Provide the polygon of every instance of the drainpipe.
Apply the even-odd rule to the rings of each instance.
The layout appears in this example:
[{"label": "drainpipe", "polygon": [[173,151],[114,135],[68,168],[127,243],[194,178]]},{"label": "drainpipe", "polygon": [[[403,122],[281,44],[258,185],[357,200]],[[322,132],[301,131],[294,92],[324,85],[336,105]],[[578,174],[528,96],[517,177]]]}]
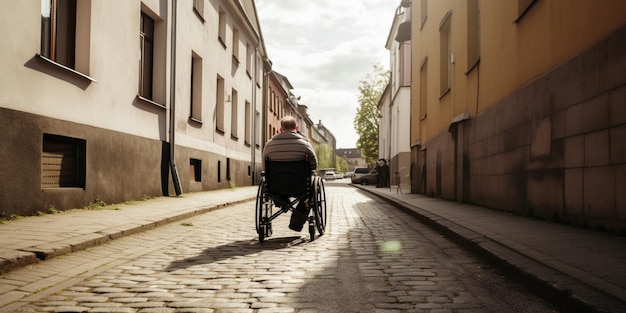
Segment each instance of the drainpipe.
[{"label": "drainpipe", "polygon": [[263,109],[262,122],[262,129],[261,135],[262,133],[261,146],[263,151],[265,144],[265,139],[268,135],[267,127],[269,123],[267,114],[269,107],[268,99],[269,87],[269,75],[273,72],[272,67],[272,62],[266,58],[263,62],[263,69],[264,73],[263,78],[263,90],[262,95],[263,97],[262,102],[263,106],[262,111]]},{"label": "drainpipe", "polygon": [[253,79],[251,89],[252,87],[252,100],[251,111],[247,113],[250,115],[250,133],[251,159],[251,184],[256,186],[256,122],[255,115],[257,102],[256,91],[257,78],[258,64],[258,48],[255,48],[254,60],[255,59],[253,72],[252,75]]},{"label": "drainpipe", "polygon": [[170,166],[175,192],[177,196],[182,195],[182,187],[181,187],[175,160],[175,135],[176,123],[175,116],[176,118],[175,109],[176,108],[175,101],[175,90],[176,72],[176,30],[177,2],[176,0],[172,0],[171,25],[171,46],[170,81],[170,110],[169,114],[170,122],[169,134],[170,140]]}]

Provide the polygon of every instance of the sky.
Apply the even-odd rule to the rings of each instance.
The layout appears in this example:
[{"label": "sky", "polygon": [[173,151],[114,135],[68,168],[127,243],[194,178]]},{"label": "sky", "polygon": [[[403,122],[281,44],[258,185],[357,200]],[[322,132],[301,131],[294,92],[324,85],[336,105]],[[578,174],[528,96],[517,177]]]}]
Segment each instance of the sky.
[{"label": "sky", "polygon": [[331,131],[337,141],[337,148],[356,148],[358,136],[354,128],[354,119],[359,105],[358,100],[360,81],[365,80],[368,74],[374,74],[374,64],[379,63],[389,69],[389,52],[385,47],[396,9],[401,0],[361,0],[353,1],[331,0],[256,0],[257,11],[268,55],[273,64],[273,70],[287,77],[293,87],[293,94],[302,98],[298,103],[307,105],[309,116],[314,123],[321,121],[324,126]]}]

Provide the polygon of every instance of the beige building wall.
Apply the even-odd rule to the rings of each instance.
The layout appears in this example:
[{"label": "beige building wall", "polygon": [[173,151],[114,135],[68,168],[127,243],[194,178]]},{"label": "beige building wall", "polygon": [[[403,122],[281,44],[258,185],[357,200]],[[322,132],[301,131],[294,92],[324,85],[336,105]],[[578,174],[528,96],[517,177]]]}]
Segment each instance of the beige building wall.
[{"label": "beige building wall", "polygon": [[[148,0],[76,1],[75,46],[60,44],[75,56],[75,62],[70,64],[52,56],[42,57],[42,11],[49,11],[42,0],[3,1],[0,16],[0,38],[7,49],[0,49],[0,127],[3,144],[0,148],[0,217],[11,214],[26,215],[51,209],[78,208],[97,199],[110,203],[118,203],[143,197],[177,193],[177,184],[183,193],[253,184],[261,165],[260,129],[264,89],[262,61],[266,59],[253,0],[176,1],[175,55],[171,54],[173,16],[172,1]],[[152,93],[140,96],[140,23],[143,15],[154,21],[154,31],[149,41],[153,45],[152,72]],[[62,177],[52,179],[46,176],[51,167],[58,176],[57,167],[66,168],[67,162],[75,164],[71,171],[61,170],[61,176],[70,173],[69,184]],[[178,185],[170,168],[170,155],[175,155]],[[223,81],[223,91],[218,92],[218,75]],[[70,151],[55,150],[58,145]],[[171,150],[171,140],[175,140],[175,149]],[[217,119],[222,119],[221,127],[217,127]]]}]

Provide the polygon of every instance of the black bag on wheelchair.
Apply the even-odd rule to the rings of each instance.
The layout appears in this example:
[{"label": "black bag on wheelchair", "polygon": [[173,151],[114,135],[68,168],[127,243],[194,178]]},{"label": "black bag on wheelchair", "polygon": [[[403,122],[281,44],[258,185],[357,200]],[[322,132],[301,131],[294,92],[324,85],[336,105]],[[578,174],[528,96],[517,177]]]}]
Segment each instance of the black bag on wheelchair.
[{"label": "black bag on wheelchair", "polygon": [[287,196],[295,196],[305,192],[310,188],[311,172],[310,165],[307,160],[291,161],[272,161],[266,158],[265,174],[268,192],[273,194]]}]

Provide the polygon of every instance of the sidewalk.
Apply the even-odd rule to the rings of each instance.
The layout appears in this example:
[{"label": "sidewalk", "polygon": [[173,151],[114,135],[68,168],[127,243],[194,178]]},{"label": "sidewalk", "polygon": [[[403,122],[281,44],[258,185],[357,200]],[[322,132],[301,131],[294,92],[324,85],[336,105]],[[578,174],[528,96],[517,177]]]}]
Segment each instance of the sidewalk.
[{"label": "sidewalk", "polygon": [[257,186],[251,186],[205,192],[191,193],[184,194],[179,197],[160,197],[144,201],[137,201],[131,204],[125,204],[117,205],[118,210],[78,210],[49,215],[28,217],[0,224],[0,274],[11,270],[75,251],[83,250],[121,237],[152,229],[159,226],[184,219],[222,207],[256,198]]},{"label": "sidewalk", "polygon": [[370,186],[355,186],[365,191],[375,194],[411,214],[419,220],[435,228],[466,248],[480,255],[552,302],[560,304],[568,312],[626,312],[626,237],[622,237],[535,219],[516,216],[504,212],[408,193],[396,193],[396,187],[388,188],[377,188]]}]

